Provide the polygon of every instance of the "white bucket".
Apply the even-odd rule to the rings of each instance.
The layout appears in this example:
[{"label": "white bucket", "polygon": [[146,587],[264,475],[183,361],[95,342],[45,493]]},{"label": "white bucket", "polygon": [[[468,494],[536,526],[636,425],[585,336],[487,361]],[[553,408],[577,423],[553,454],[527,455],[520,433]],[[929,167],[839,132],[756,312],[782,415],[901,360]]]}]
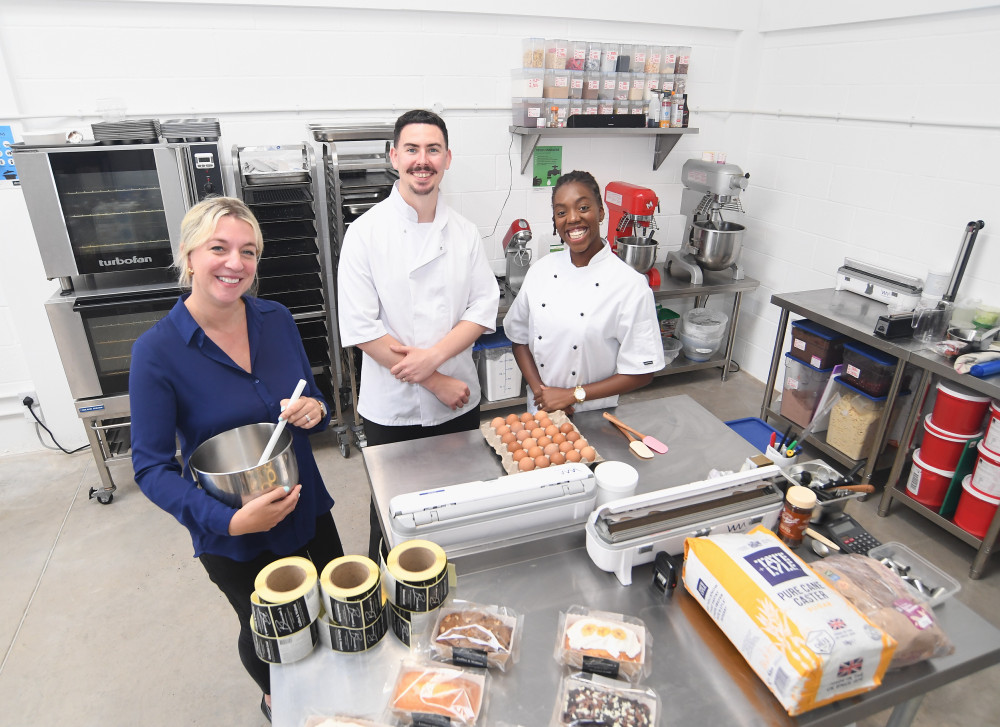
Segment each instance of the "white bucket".
[{"label": "white bucket", "polygon": [[625,463],[613,461],[606,461],[599,464],[594,468],[594,472],[598,489],[596,506],[600,506],[608,502],[632,496],[635,492],[638,482],[638,473],[635,468]]}]

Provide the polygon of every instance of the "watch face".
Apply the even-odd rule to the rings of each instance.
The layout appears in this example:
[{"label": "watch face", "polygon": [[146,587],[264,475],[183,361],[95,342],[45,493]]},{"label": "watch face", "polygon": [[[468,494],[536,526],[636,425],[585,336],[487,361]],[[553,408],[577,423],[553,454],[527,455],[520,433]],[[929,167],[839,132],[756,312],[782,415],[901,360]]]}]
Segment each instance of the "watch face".
[{"label": "watch face", "polygon": [[586,396],[585,391],[582,387],[577,387],[574,392],[575,399],[579,402],[583,402]]}]

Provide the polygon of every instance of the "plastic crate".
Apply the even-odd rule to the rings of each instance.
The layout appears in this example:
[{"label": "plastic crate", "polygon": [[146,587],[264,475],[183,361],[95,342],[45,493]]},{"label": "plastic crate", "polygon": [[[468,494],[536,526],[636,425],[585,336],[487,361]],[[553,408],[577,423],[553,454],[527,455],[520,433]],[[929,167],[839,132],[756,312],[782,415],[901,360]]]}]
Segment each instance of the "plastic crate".
[{"label": "plastic crate", "polygon": [[846,336],[807,319],[793,322],[791,331],[792,343],[790,352],[793,357],[818,369],[827,369],[842,363],[844,343],[848,340]]},{"label": "plastic crate", "polygon": [[501,329],[494,333],[481,336],[473,347],[473,353],[477,360],[477,369],[484,397],[490,401],[498,401],[520,396],[523,382],[521,372],[513,356],[511,342],[503,333]]},{"label": "plastic crate", "polygon": [[906,546],[896,542],[888,542],[869,550],[868,556],[877,560],[887,558],[899,565],[909,568],[907,575],[920,581],[931,588],[944,588],[936,596],[920,593],[912,583],[907,584],[915,594],[927,601],[933,607],[938,605],[956,593],[961,589],[960,583],[940,569],[933,565]]},{"label": "plastic crate", "polygon": [[794,357],[791,353],[785,353],[785,373],[780,408],[780,414],[801,427],[807,427],[811,421],[834,368],[819,369]]},{"label": "plastic crate", "polygon": [[844,367],[843,380],[872,397],[882,397],[888,393],[897,362],[897,358],[872,347],[855,341],[844,343]]}]

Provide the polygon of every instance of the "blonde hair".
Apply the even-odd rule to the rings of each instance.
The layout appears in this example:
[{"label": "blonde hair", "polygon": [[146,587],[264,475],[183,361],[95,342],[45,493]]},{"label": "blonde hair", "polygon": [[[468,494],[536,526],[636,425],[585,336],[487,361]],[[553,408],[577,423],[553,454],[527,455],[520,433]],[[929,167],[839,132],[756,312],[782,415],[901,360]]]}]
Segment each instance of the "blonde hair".
[{"label": "blonde hair", "polygon": [[[260,227],[255,217],[246,204],[237,198],[225,197],[210,197],[197,204],[186,213],[181,224],[181,238],[179,248],[174,259],[174,265],[179,271],[178,280],[180,287],[186,289],[191,287],[191,275],[189,271],[188,259],[191,253],[211,238],[215,231],[220,219],[226,215],[250,224],[254,234],[257,260],[260,259],[263,249],[263,240]],[[255,278],[251,293],[256,290],[257,283]]]}]

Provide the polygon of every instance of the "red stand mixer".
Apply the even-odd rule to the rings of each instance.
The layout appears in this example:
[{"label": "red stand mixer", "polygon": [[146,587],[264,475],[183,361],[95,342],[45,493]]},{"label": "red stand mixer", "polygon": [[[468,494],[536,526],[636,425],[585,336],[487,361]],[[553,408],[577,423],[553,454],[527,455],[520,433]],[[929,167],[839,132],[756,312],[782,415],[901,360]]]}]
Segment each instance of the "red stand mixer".
[{"label": "red stand mixer", "polygon": [[608,214],[608,241],[613,251],[632,268],[647,276],[650,287],[658,287],[661,281],[659,271],[654,267],[658,245],[652,236],[657,227],[653,211],[660,211],[657,195],[651,189],[619,181],[613,181],[605,188],[605,202]]}]

